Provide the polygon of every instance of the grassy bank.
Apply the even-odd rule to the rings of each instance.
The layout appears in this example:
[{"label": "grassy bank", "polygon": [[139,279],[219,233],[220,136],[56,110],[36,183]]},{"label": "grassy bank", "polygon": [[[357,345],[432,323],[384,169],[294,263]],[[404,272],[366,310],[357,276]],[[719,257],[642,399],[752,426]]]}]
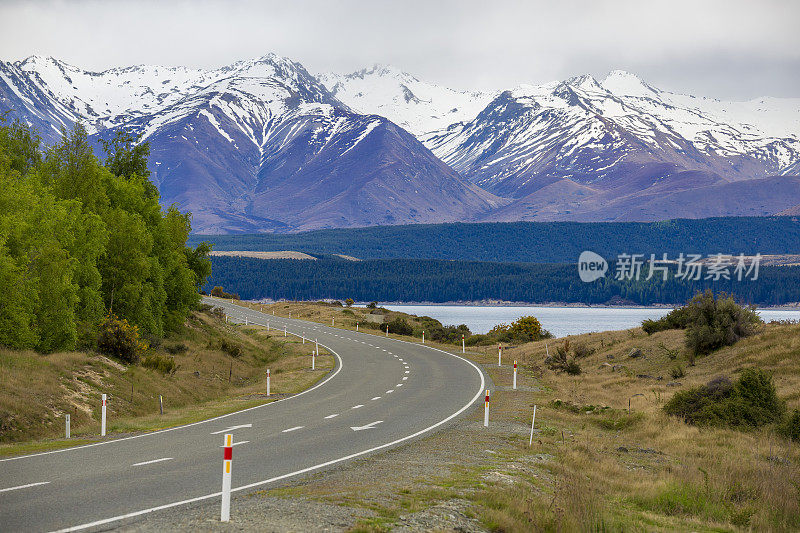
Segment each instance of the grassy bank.
[{"label": "grassy bank", "polygon": [[[314,372],[309,369],[311,347],[290,336],[286,338],[263,327],[226,324],[223,317],[208,310],[192,314],[181,332],[155,343],[148,352],[150,356],[176,362],[176,371],[164,373],[141,365],[127,366],[96,353],[74,352],[43,355],[27,351],[0,350],[0,444],[0,454],[23,453],[40,449],[77,444],[99,438],[100,394],[108,394],[108,429],[110,435],[153,430],[205,419],[270,401],[265,394],[265,370],[271,369],[273,399],[304,390],[320,380],[334,365],[333,357],[323,351]],[[72,441],[63,441],[64,416],[71,414]],[[159,396],[163,397],[164,415],[160,415]]]},{"label": "grassy bank", "polygon": [[[779,395],[790,409],[800,407],[800,325],[769,325],[760,333],[688,364],[682,330],[663,331],[648,337],[640,328],[568,337],[573,351],[578,344],[584,355],[578,359],[582,372],[574,376],[550,370],[543,362],[565,339],[535,342],[506,348],[503,367],[497,368],[496,350],[468,349],[468,357],[483,365],[495,384],[490,428],[482,428],[482,409],[475,410],[461,423],[414,444],[350,465],[342,471],[322,474],[292,487],[264,492],[265,497],[312,498],[371,512],[374,517],[358,521],[353,531],[386,531],[398,526],[439,523],[442,529],[453,528],[452,516],[494,531],[648,530],[736,531],[749,530],[788,531],[800,529],[800,448],[777,434],[773,425],[747,431],[689,425],[663,413],[662,407],[677,391],[705,383],[721,374],[735,379],[745,368],[758,367],[771,372]],[[275,304],[292,313],[318,313],[321,322],[342,312],[311,304]],[[533,446],[527,445],[533,404],[538,406]],[[511,390],[513,360],[520,362],[519,390]]]}]

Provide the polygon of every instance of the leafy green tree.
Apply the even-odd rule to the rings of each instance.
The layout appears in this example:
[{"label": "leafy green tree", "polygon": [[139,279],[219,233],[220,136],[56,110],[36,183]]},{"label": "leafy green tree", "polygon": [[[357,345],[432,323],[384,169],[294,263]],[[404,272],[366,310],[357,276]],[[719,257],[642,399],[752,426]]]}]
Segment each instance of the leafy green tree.
[{"label": "leafy green tree", "polygon": [[212,264],[210,258],[210,254],[212,247],[210,243],[206,242],[200,242],[196,248],[186,247],[183,249],[187,259],[187,264],[194,274],[195,278],[195,288],[199,291],[206,282],[206,279],[212,275]]},{"label": "leafy green tree", "polygon": [[[149,178],[150,172],[147,167],[148,160],[150,153],[150,146],[148,142],[141,142],[141,134],[135,135],[129,130],[123,128],[116,131],[114,135],[110,140],[100,139],[101,144],[106,155],[105,167],[117,176],[130,178],[134,176]],[[158,189],[148,180],[145,192],[148,198],[158,196]]]}]

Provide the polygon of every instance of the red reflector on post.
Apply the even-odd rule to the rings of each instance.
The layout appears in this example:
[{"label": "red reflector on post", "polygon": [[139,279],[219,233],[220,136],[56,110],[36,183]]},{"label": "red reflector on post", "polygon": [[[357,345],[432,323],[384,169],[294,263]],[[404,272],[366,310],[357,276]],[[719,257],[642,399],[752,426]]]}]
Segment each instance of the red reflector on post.
[{"label": "red reflector on post", "polygon": [[224,460],[232,460],[232,447],[224,447]]}]

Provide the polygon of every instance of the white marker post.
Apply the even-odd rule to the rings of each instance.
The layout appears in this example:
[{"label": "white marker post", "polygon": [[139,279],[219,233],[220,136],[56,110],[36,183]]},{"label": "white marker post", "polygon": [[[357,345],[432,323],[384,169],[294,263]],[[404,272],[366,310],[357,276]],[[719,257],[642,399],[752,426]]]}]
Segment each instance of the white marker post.
[{"label": "white marker post", "polygon": [[389,327],[387,323],[387,325],[385,335],[387,338],[389,334]]},{"label": "white marker post", "polygon": [[425,332],[423,329],[422,334],[422,344],[426,343],[425,342]]},{"label": "white marker post", "polygon": [[514,360],[513,377],[513,389],[516,390],[517,388],[517,362],[518,361]]},{"label": "white marker post", "polygon": [[225,322],[227,325],[228,321],[228,316],[229,315],[225,314]]},{"label": "white marker post", "polygon": [[534,405],[534,409],[533,414],[531,429],[529,444],[529,447],[532,446],[533,435],[534,431],[535,418],[536,414],[536,405]]},{"label": "white marker post", "polygon": [[270,322],[268,319],[267,324],[267,330],[269,333],[270,329]]},{"label": "white marker post", "polygon": [[319,352],[319,346],[318,341],[319,340],[315,339],[315,351]]},{"label": "white marker post", "polygon": [[106,424],[107,402],[107,395],[102,393],[101,421],[101,436],[106,436]]},{"label": "white marker post", "polygon": [[316,351],[313,351],[312,354],[312,365],[311,369],[314,370],[315,370],[315,363]]},{"label": "white marker post", "polygon": [[289,311],[289,317],[291,320],[291,311]]},{"label": "white marker post", "polygon": [[287,327],[288,326],[284,325],[284,337],[288,336],[287,335]]},{"label": "white marker post", "polygon": [[245,324],[246,326],[249,325],[248,318],[249,317],[245,316]]},{"label": "white marker post", "polygon": [[332,318],[332,328],[335,324],[335,318]]},{"label": "white marker post", "polygon": [[499,345],[498,348],[498,367],[501,367],[502,365],[502,345]]},{"label": "white marker post", "polygon": [[162,416],[163,414],[163,396],[161,395],[159,395],[160,413]]},{"label": "white marker post", "polygon": [[489,423],[489,405],[490,393],[489,389],[486,390],[485,403],[484,423],[484,427],[488,427]]},{"label": "white marker post", "polygon": [[270,396],[270,369],[267,369],[266,376],[266,395],[269,396]]},{"label": "white marker post", "polygon": [[359,328],[359,324],[357,321],[356,326],[356,332],[358,332]]},{"label": "white marker post", "polygon": [[65,417],[65,429],[66,439],[70,439],[71,434],[70,421],[70,414],[66,414]]},{"label": "white marker post", "polygon": [[232,457],[232,434],[226,434],[224,437],[223,475],[222,488],[221,513],[221,522],[228,522],[230,519],[230,508]]},{"label": "white marker post", "polygon": [[466,335],[462,334],[462,354],[466,353],[465,352],[465,336]]},{"label": "white marker post", "polygon": [[302,343],[304,346],[305,342],[305,338],[306,337],[302,336]]}]

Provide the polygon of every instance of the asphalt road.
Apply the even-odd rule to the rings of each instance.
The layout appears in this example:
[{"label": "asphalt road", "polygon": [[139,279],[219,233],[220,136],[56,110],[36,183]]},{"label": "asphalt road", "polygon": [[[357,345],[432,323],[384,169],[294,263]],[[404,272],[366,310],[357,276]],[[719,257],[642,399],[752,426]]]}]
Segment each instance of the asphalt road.
[{"label": "asphalt road", "polygon": [[[325,468],[347,460],[392,447],[432,431],[482,402],[486,379],[478,367],[464,359],[427,346],[386,338],[380,334],[356,333],[304,321],[263,314],[216,299],[213,304],[225,308],[232,319],[279,328],[317,341],[333,353],[338,364],[325,380],[305,392],[280,401],[187,426],[63,450],[0,460],[0,531],[37,531],[102,529],[135,522],[142,514],[203,499],[220,499],[223,433],[234,434],[233,492],[271,485],[289,478]],[[235,518],[235,500],[230,514]]]}]

